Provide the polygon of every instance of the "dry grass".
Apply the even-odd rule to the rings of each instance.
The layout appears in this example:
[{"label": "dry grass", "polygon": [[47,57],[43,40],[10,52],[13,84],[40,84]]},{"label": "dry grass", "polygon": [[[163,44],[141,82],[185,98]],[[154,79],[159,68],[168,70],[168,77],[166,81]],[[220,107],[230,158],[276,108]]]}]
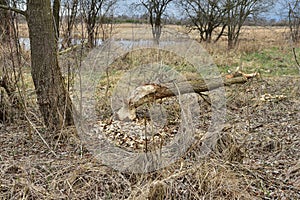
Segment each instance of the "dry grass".
[{"label": "dry grass", "polygon": [[[27,132],[24,132],[24,128],[9,127],[2,133],[1,146],[6,151],[1,153],[1,180],[0,197],[4,199],[101,199],[145,199],[147,198],[158,199],[153,197],[159,195],[157,191],[152,191],[151,187],[158,187],[157,184],[160,183],[164,185],[163,194],[164,198],[179,198],[216,197],[222,197],[231,199],[248,195],[246,191],[242,188],[236,173],[230,169],[230,166],[223,161],[214,159],[192,162],[183,160],[163,170],[148,174],[137,174],[121,173],[104,166],[96,160],[86,151],[81,152],[79,145],[71,141],[60,141],[59,145],[55,151],[57,156],[53,156],[49,151],[41,142],[39,138],[33,135],[31,139]],[[48,141],[52,138],[47,138]]]},{"label": "dry grass", "polygon": [[[36,126],[56,153],[55,157],[33,131],[28,124],[20,121],[18,125],[6,127],[2,125],[1,130],[0,183],[0,198],[5,199],[137,199],[252,199],[277,198],[298,199],[300,190],[297,184],[299,173],[297,176],[297,161],[299,154],[299,141],[297,121],[297,113],[289,114],[279,109],[290,109],[286,107],[292,103],[295,95],[299,95],[299,90],[293,90],[287,100],[280,101],[276,103],[261,102],[262,109],[256,109],[257,114],[251,113],[252,119],[257,116],[259,120],[250,123],[253,130],[247,131],[250,122],[245,121],[249,116],[245,110],[249,105],[251,109],[257,108],[258,101],[250,101],[252,95],[259,98],[260,92],[256,92],[247,97],[249,87],[239,88],[234,87],[229,90],[238,89],[238,97],[231,101],[229,108],[229,114],[231,125],[224,126],[223,133],[219,139],[216,147],[210,156],[205,158],[200,158],[201,152],[199,148],[199,141],[177,162],[170,166],[151,173],[143,174],[121,173],[103,165],[90,154],[73,135],[74,129],[65,130],[64,135],[70,135],[66,138],[58,141],[42,127]],[[288,114],[290,123],[293,128],[286,132],[284,127],[278,126],[271,121],[262,121],[264,127],[258,126],[261,118],[276,117],[280,113],[284,115]],[[274,82],[268,79],[268,84],[256,83],[251,85],[250,89],[264,86],[268,87],[264,91],[274,92],[279,91],[272,89],[279,79]],[[273,135],[267,135],[267,130],[273,130]],[[291,85],[286,82],[281,80],[281,83]],[[239,105],[239,109],[234,108]],[[278,107],[275,111],[274,106]],[[277,138],[281,135],[281,139]]]},{"label": "dry grass", "polygon": [[[0,143],[2,150],[0,156],[0,199],[7,199],[258,199],[275,198],[298,199],[300,195],[299,181],[299,164],[297,164],[299,157],[299,126],[298,121],[300,104],[299,95],[299,78],[282,78],[259,80],[247,85],[228,88],[228,109],[227,123],[224,127],[216,146],[208,157],[203,157],[201,145],[203,141],[199,140],[174,164],[154,172],[143,174],[136,174],[116,171],[104,165],[93,157],[76,137],[75,130],[71,128],[61,133],[49,133],[32,115],[28,116],[55,154],[51,152],[38,135],[26,121],[17,121],[18,124],[8,126],[2,125]],[[284,99],[272,99],[265,101],[261,100],[261,96],[266,93],[286,95]],[[66,137],[57,137],[60,134]]]}]

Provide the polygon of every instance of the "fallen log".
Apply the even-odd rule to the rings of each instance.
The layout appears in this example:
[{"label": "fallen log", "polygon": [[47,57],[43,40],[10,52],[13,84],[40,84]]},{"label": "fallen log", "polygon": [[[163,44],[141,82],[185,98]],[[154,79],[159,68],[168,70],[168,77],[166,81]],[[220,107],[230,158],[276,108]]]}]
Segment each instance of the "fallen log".
[{"label": "fallen log", "polygon": [[149,102],[153,102],[159,99],[190,93],[196,93],[200,94],[204,92],[210,91],[224,86],[229,86],[235,84],[241,84],[245,83],[250,79],[258,76],[258,73],[246,74],[239,71],[225,76],[221,82],[218,77],[218,79],[206,81],[200,78],[194,78],[181,81],[175,83],[173,82],[161,84],[149,83],[138,87],[133,91],[119,111],[116,113],[118,119],[123,120],[128,119],[133,121],[136,117],[136,108],[144,104]]}]

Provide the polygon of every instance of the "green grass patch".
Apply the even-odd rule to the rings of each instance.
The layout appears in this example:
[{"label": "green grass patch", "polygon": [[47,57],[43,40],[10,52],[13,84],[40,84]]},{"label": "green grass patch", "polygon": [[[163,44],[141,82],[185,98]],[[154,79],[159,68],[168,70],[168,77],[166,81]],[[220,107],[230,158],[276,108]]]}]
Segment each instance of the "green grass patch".
[{"label": "green grass patch", "polygon": [[[291,48],[287,48],[271,47],[273,48],[265,49],[260,51],[242,55],[240,59],[245,71],[251,72],[255,71],[259,71],[262,74],[270,76],[294,75],[298,75],[299,73],[296,62],[295,61],[293,53]],[[295,52],[300,56],[300,50],[298,47]]]},{"label": "green grass patch", "polygon": [[[224,55],[217,55],[223,59],[216,60],[217,65],[221,73],[225,74],[231,71],[235,71],[238,66],[243,72],[248,73],[258,72],[265,76],[270,76],[299,75],[299,71],[294,56],[292,49],[287,47],[283,48],[279,47],[272,47],[270,48],[263,49],[259,51],[247,53],[243,52],[236,52],[224,53]],[[300,61],[300,48],[296,48],[296,53]]]}]

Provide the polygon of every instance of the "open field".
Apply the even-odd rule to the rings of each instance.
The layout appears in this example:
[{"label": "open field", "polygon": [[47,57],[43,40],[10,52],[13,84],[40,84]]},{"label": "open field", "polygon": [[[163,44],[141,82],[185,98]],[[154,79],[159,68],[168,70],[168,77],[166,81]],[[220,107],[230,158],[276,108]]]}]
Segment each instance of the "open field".
[{"label": "open field", "polygon": [[[270,46],[289,43],[285,40],[289,37],[288,36],[289,27],[269,26],[264,27],[262,26],[243,26],[241,33],[241,41],[257,41],[261,44]],[[151,27],[147,24],[128,24],[117,24],[113,25],[113,29],[112,36],[117,39],[126,39],[130,40],[137,39],[147,39],[151,38]],[[193,39],[197,39],[198,35],[197,31],[189,32],[185,27],[177,25],[165,25],[163,28],[163,32],[173,34],[177,34],[181,33],[184,34],[188,34]],[[28,37],[28,31],[27,24],[19,24],[18,28],[20,37]],[[76,26],[74,36],[81,36],[82,30],[81,31],[82,26],[80,24]],[[136,33],[140,33],[143,32],[146,34],[134,34]]]},{"label": "open field", "polygon": [[[288,27],[268,27],[246,26],[242,28],[240,35],[240,41],[237,48],[231,51],[228,51],[226,37],[223,36],[217,43],[207,44],[202,44],[205,49],[209,52],[215,62],[220,68],[221,72],[234,71],[239,66],[241,70],[243,70],[247,72],[258,71],[268,76],[297,74],[299,71],[294,60],[294,56],[291,50],[294,46],[299,53],[300,49],[299,45],[293,45],[289,39]],[[129,41],[142,40],[151,40],[151,26],[144,24],[116,24],[111,35],[116,40],[125,40]],[[177,40],[189,38],[197,40],[199,37],[196,31],[190,32],[189,33],[185,27],[174,25],[166,25],[163,30],[162,39],[178,38]],[[27,38],[28,36],[27,26],[24,24],[19,25],[20,37]],[[80,38],[82,32],[79,25],[75,30],[74,37],[76,38]]]},{"label": "open field", "polygon": [[[208,156],[203,156],[202,139],[199,135],[195,134],[196,139],[193,144],[175,163],[153,172],[145,173],[120,172],[105,165],[93,155],[76,134],[75,128],[71,127],[56,133],[47,131],[41,122],[33,96],[27,95],[32,99],[28,102],[26,114],[15,114],[13,122],[0,124],[0,199],[250,199],[300,199],[300,83],[299,70],[296,64],[287,35],[287,29],[280,27],[245,27],[241,34],[241,41],[237,49],[228,52],[224,37],[219,43],[203,45],[223,75],[238,68],[246,73],[259,72],[259,76],[242,85],[234,85],[225,88],[226,104],[226,115],[216,146]],[[99,119],[105,126],[103,136],[113,138],[120,147],[133,151],[137,150],[117,140],[122,131],[111,126],[119,122],[113,117],[109,98],[113,95],[113,90],[119,79],[132,68],[155,59],[158,55],[148,54],[144,50],[139,54],[129,54],[115,61],[108,72],[109,78],[103,76],[99,83],[97,91]],[[116,26],[113,37],[119,40],[134,40],[151,38],[149,26],[143,25],[122,24]],[[170,139],[180,123],[180,101],[173,97],[161,101],[169,117],[163,133]],[[205,132],[211,124],[212,108],[207,97],[196,96],[200,107],[197,128]],[[164,57],[164,63],[171,66],[184,75],[194,75],[190,65],[180,60],[172,54],[159,54]],[[164,36],[167,38],[175,35],[183,38],[188,37],[197,39],[197,33],[186,34],[184,28],[177,26],[166,26]],[[59,58],[63,71],[67,71],[68,66],[74,66],[81,52],[72,52]],[[28,66],[26,66],[24,75],[27,89],[32,93],[32,84],[30,80]],[[132,123],[137,126],[147,118],[143,115],[147,107],[142,107],[140,119]],[[22,37],[26,37],[26,27],[20,27]],[[300,48],[296,46],[296,51],[299,55]]]}]

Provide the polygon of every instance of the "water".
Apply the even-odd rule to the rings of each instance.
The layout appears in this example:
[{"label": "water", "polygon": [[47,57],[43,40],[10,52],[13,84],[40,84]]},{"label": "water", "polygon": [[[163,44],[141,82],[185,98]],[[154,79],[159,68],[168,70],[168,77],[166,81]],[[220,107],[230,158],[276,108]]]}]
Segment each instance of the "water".
[{"label": "water", "polygon": [[[26,38],[23,37],[19,38],[19,41],[21,46],[25,51],[29,51],[30,49],[30,42],[29,38]],[[72,45],[77,45],[81,44],[82,40],[80,39],[72,39],[71,41]],[[97,39],[96,41],[96,45],[99,46],[103,43],[101,39]],[[62,39],[59,39],[59,42],[58,47],[61,48],[62,46]]]},{"label": "water", "polygon": [[[121,46],[125,47],[129,49],[133,48],[135,46],[152,46],[153,44],[153,40],[146,40],[148,39],[140,40],[135,40],[122,39],[118,40],[114,40],[114,42],[115,42]],[[19,41],[21,46],[25,51],[29,51],[30,49],[30,42],[29,38],[25,38],[21,37],[23,38],[19,38]],[[80,39],[72,39],[72,45],[77,45],[81,44],[82,40]],[[160,46],[168,45],[169,44],[175,41],[160,41]],[[103,44],[103,42],[101,39],[97,39],[96,41],[96,45],[99,46]],[[63,47],[62,46],[61,41],[62,43],[62,39],[60,39],[59,42],[59,48]],[[86,41],[87,40],[83,41],[86,42]]]}]

